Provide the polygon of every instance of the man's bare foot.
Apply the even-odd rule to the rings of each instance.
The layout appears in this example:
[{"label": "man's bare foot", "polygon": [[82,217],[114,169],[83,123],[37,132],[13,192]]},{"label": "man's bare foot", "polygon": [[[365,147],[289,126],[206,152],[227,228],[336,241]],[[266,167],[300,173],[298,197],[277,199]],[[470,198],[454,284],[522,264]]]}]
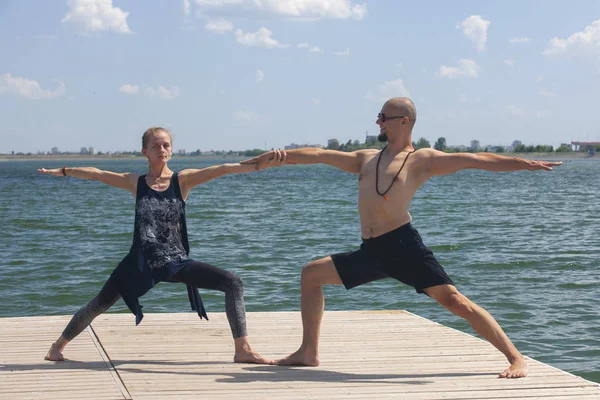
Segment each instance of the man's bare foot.
[{"label": "man's bare foot", "polygon": [[53,361],[65,361],[65,359],[62,353],[62,352],[54,342],[44,359],[46,360]]},{"label": "man's bare foot", "polygon": [[301,366],[312,366],[314,367],[319,366],[319,360],[317,356],[310,354],[304,350],[300,349],[289,356],[277,361],[275,364],[285,366],[292,366],[296,365]]},{"label": "man's bare foot", "polygon": [[259,354],[251,350],[242,350],[244,351],[236,352],[234,358],[234,362],[237,363],[265,364],[269,364],[271,365],[275,363],[274,361],[266,359]]},{"label": "man's bare foot", "polygon": [[521,358],[512,363],[510,367],[503,371],[499,376],[501,378],[519,378],[526,377],[529,371],[529,367],[525,360]]}]

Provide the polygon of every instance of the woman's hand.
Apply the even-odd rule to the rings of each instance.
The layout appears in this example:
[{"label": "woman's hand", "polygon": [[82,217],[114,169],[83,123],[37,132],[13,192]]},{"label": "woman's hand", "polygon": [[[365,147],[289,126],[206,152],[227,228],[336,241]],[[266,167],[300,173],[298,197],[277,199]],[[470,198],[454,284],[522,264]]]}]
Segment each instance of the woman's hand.
[{"label": "woman's hand", "polygon": [[255,170],[261,170],[270,167],[280,166],[285,164],[287,157],[287,153],[283,150],[275,149],[250,159],[241,161],[240,164],[255,164]]}]

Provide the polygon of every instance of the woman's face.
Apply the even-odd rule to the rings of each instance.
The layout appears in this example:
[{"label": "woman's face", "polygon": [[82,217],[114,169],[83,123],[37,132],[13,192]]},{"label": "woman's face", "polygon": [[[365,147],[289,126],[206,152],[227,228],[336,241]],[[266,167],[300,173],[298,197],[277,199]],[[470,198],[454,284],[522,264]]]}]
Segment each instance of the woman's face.
[{"label": "woman's face", "polygon": [[164,131],[159,131],[150,137],[147,147],[142,149],[142,153],[147,157],[150,163],[166,163],[170,158],[172,154],[171,139],[170,135]]}]

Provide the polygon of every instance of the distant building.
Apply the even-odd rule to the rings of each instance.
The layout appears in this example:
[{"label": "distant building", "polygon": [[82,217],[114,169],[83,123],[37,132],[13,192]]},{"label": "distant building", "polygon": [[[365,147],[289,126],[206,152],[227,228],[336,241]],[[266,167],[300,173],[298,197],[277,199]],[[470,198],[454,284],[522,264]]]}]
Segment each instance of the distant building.
[{"label": "distant building", "polygon": [[51,150],[51,154],[56,155],[59,153],[58,148],[59,147],[52,147]]},{"label": "distant building", "polygon": [[366,134],[365,143],[371,145],[377,143],[377,139],[378,140],[376,135],[370,135]]},{"label": "distant building", "polygon": [[178,155],[185,156],[186,154],[186,150],[184,149],[179,149],[177,153]]},{"label": "distant building", "polygon": [[95,155],[95,148],[93,147],[89,147],[88,150],[88,154],[91,155]]},{"label": "distant building", "polygon": [[285,150],[291,150],[301,148],[307,148],[305,147],[314,148],[323,148],[323,146],[319,144],[300,144],[292,143],[292,144],[285,146],[284,147]]},{"label": "distant building", "polygon": [[572,141],[571,144],[572,148],[574,151],[583,152],[589,152],[592,154],[591,152],[595,153],[596,148],[600,147],[600,142],[586,142]]},{"label": "distant building", "polygon": [[88,149],[85,147],[81,147],[80,152],[81,155],[88,155]]},{"label": "distant building", "polygon": [[477,140],[472,140],[471,143],[470,148],[474,150],[476,150],[480,148],[480,142]]}]

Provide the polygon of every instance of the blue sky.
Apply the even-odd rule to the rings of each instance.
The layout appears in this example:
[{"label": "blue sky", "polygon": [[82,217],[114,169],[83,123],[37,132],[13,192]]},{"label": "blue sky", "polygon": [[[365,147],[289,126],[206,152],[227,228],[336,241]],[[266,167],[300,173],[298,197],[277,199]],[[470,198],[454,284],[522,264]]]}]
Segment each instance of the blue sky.
[{"label": "blue sky", "polygon": [[600,140],[600,115],[597,96],[600,92],[600,1],[505,1],[499,2],[459,1],[239,0],[139,1],[127,0],[0,0],[0,153],[48,151],[53,146],[77,152],[84,145],[103,151],[140,149],[142,132],[153,124],[172,129],[175,149],[208,150],[282,147],[290,143],[326,144],[328,138],[363,140],[366,132],[377,134],[376,117],[385,98],[407,95],[415,101],[419,115],[412,139],[423,136],[433,142],[442,135],[450,145],[468,144],[475,138],[483,144],[510,145],[514,139],[527,144],[558,144],[572,140]]}]

